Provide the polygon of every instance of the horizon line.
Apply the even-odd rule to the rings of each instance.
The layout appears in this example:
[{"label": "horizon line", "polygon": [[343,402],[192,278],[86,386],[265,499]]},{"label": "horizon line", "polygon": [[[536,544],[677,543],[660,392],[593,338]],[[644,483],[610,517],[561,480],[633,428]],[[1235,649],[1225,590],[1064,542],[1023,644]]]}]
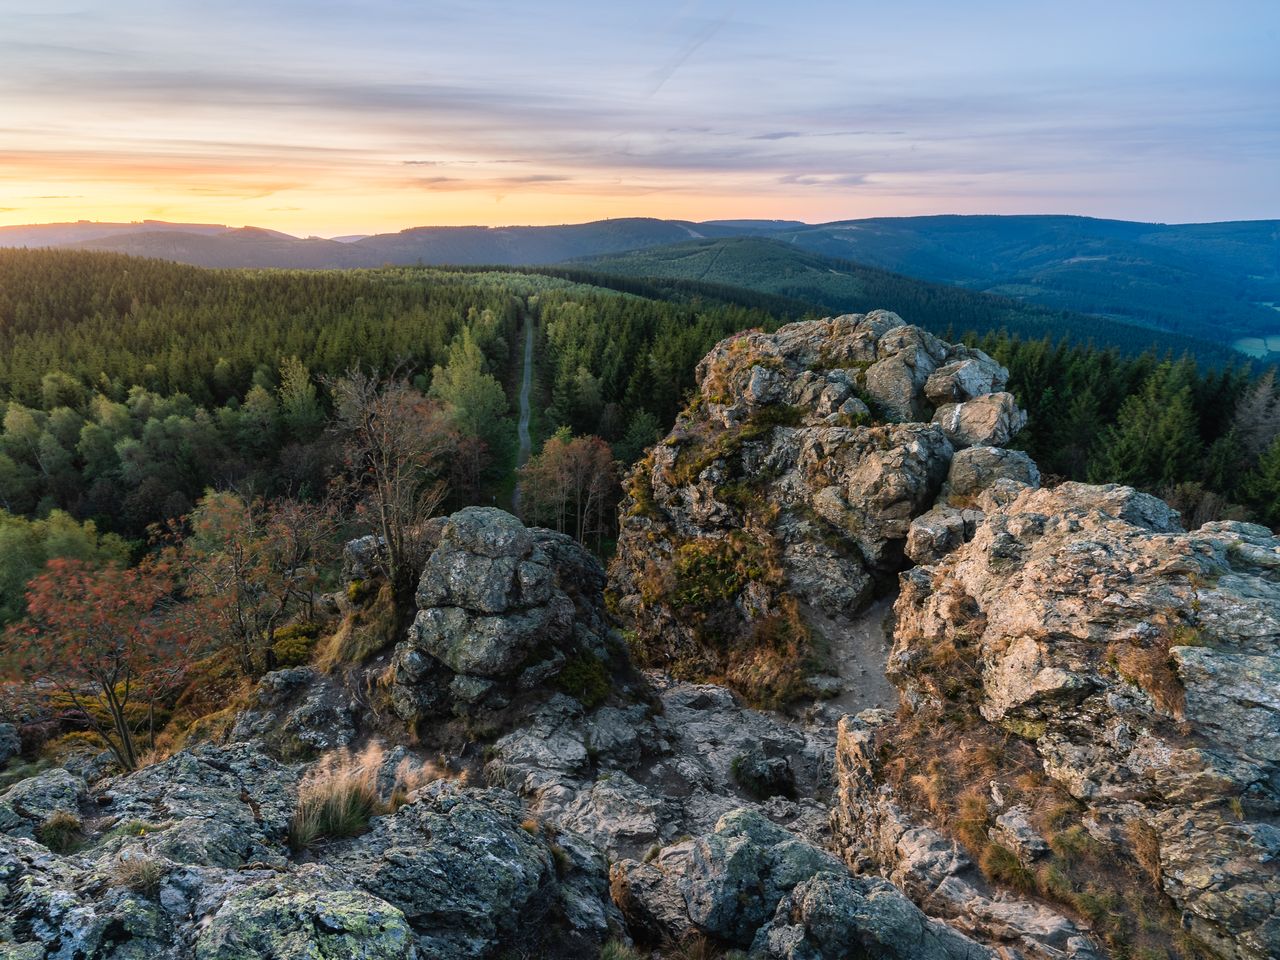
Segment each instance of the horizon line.
[{"label": "horizon line", "polygon": [[1057,212],[1025,213],[940,213],[869,216],[813,221],[799,219],[751,216],[723,217],[701,220],[642,215],[611,216],[590,220],[531,223],[418,223],[388,231],[358,232],[336,230],[302,235],[259,223],[232,224],[192,220],[167,220],[149,217],[125,220],[97,220],[86,218],[49,221],[0,224],[0,235],[7,231],[78,225],[136,227],[152,224],[176,227],[220,228],[227,231],[256,230],[278,234],[285,238],[299,241],[320,240],[333,242],[341,238],[363,239],[378,236],[391,236],[414,230],[441,229],[477,229],[492,230],[573,227],[618,221],[641,220],[668,223],[687,223],[695,225],[714,225],[753,222],[757,223],[794,224],[804,227],[821,227],[835,224],[895,220],[920,220],[940,218],[973,219],[985,217],[1002,219],[1057,218],[1164,226],[1202,226],[1241,223],[1280,222],[1280,217],[1260,217],[1181,221],[1169,220],[1142,220]]}]

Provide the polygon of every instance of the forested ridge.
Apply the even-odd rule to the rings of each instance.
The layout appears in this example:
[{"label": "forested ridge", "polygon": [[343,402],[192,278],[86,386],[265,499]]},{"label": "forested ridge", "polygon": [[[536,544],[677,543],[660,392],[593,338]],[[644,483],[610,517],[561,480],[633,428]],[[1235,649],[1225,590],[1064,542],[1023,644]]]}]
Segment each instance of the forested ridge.
[{"label": "forested ridge", "polygon": [[[694,385],[694,367],[712,345],[732,333],[818,314],[801,301],[688,280],[607,277],[578,270],[401,267],[355,271],[214,271],[105,253],[3,250],[0,262],[0,501],[26,570],[42,564],[52,531],[76,557],[120,556],[121,545],[96,546],[103,534],[119,534],[140,548],[148,526],[186,515],[208,489],[240,488],[262,496],[320,497],[339,467],[331,430],[333,380],[354,369],[395,376],[446,410],[462,445],[450,460],[450,504],[492,500],[493,483],[513,469],[512,397],[503,389],[522,317],[536,324],[543,439],[557,439],[546,453],[601,466],[601,446],[570,444],[572,437],[597,438],[623,467],[668,429]],[[1126,482],[1166,496],[1194,521],[1229,515],[1280,524],[1280,413],[1273,376],[1243,366],[1207,370],[1188,358],[1125,353],[986,330],[967,336],[1010,368],[1012,388],[1031,418],[1019,441],[1052,477]],[[558,526],[582,507],[558,500],[544,521]],[[549,462],[536,460],[525,479],[551,476]],[[607,517],[599,492],[593,486],[592,515]],[[93,522],[93,531],[67,534],[72,520]]]}]

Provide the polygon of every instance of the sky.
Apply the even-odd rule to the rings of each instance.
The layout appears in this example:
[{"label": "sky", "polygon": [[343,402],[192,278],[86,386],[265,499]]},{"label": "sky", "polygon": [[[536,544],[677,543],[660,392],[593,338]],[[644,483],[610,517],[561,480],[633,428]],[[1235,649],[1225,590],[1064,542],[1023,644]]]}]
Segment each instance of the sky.
[{"label": "sky", "polygon": [[895,0],[768,0],[648,0],[644,3],[366,0],[109,0],[0,0],[0,223],[157,219],[264,226],[302,235],[360,234],[431,224],[566,223],[623,216],[827,220],[934,213],[1064,213],[1170,222],[1280,217],[1280,0]]}]

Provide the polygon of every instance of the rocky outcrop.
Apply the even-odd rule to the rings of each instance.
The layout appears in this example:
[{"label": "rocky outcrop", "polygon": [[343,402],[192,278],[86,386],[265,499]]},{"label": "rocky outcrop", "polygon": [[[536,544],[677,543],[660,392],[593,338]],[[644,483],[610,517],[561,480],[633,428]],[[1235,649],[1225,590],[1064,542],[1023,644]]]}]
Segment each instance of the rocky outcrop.
[{"label": "rocky outcrop", "polygon": [[[581,833],[612,856],[640,857],[653,846],[672,842],[677,837],[708,831],[728,811],[746,806],[820,844],[827,837],[827,806],[834,751],[834,718],[826,716],[801,726],[748,709],[728,690],[717,685],[680,683],[656,673],[650,676],[657,702],[603,707],[589,713],[569,697],[559,696],[545,703],[524,725],[495,742],[485,778],[525,795],[533,812],[544,821]],[[753,756],[776,774],[772,780],[753,779],[750,774]]]},{"label": "rocky outcrop", "polygon": [[[1097,960],[1101,955],[1086,930],[1058,910],[994,887],[955,840],[909,816],[899,805],[886,780],[876,732],[889,726],[892,716],[883,711],[869,711],[857,718],[847,716],[840,723],[836,773],[837,791],[833,802],[832,817],[836,845],[852,868],[860,874],[881,874],[933,916],[945,918],[958,929],[1014,955],[1043,960]],[[1020,843],[1029,864],[1045,849],[1043,839],[1026,825],[1024,811],[1015,806],[997,818],[992,837],[1016,849]],[[1009,832],[1019,834],[1011,842]]]},{"label": "rocky outcrop", "polygon": [[851,876],[839,860],[747,809],[726,812],[709,834],[661,849],[647,862],[621,860],[610,869],[613,894],[635,934],[653,942],[677,941],[697,933],[718,942],[750,951],[750,956],[774,958],[897,958],[919,960],[976,960],[994,956],[989,950],[925,916],[901,892],[883,880]]},{"label": "rocky outcrop", "polygon": [[518,695],[549,686],[569,668],[578,682],[603,677],[617,641],[603,613],[604,572],[599,562],[571,538],[548,530],[526,528],[517,518],[495,508],[468,508],[450,516],[426,565],[417,592],[418,614],[406,640],[396,648],[392,697],[396,712],[411,723],[452,712],[473,716],[506,708]]},{"label": "rocky outcrop", "polygon": [[[1115,884],[1130,899],[1166,896],[1177,908],[1171,925],[1183,927],[1220,957],[1253,960],[1280,955],[1280,679],[1280,540],[1263,528],[1235,522],[1211,523],[1183,533],[1176,514],[1160,501],[1124,487],[1065,484],[1052,490],[1000,489],[999,481],[976,498],[982,517],[967,544],[955,544],[933,564],[904,574],[889,671],[903,692],[907,720],[842,731],[838,766],[841,796],[835,822],[851,859],[884,872],[927,905],[949,897],[952,911],[974,915],[972,905],[955,899],[956,855],[896,814],[880,748],[927,770],[928,757],[956,764],[961,744],[1007,744],[985,768],[993,786],[987,800],[977,799],[992,842],[1015,859],[1011,871],[1067,870],[1069,856],[1096,856],[1099,871],[1120,870]],[[905,750],[902,743],[921,723],[953,751]],[[1031,776],[1014,783],[1013,762]],[[1066,892],[1080,910],[1091,905]]]},{"label": "rocky outcrop", "polygon": [[[1035,483],[1035,468],[989,451],[1010,439],[1026,420],[1004,388],[1008,372],[979,350],[946,343],[892,314],[881,312],[786,325],[773,334],[746,333],[719,343],[698,366],[699,394],[668,436],[632,472],[612,574],[619,610],[635,633],[635,648],[647,662],[689,677],[720,673],[749,694],[771,670],[785,675],[784,664],[806,656],[805,633],[818,625],[805,608],[838,622],[859,612],[904,567],[913,521],[936,506],[958,448],[980,451],[960,466],[954,484],[969,493],[989,477]],[[976,519],[961,517],[959,529],[933,537],[961,543]]]},{"label": "rocky outcrop", "polygon": [[529,819],[522,802],[506,791],[468,788],[445,779],[426,785],[355,838],[328,841],[320,857],[298,857],[287,843],[304,766],[282,765],[248,742],[181,753],[162,763],[106,782],[83,801],[83,836],[78,850],[59,855],[20,833],[0,836],[0,950],[5,956],[121,960],[136,958],[365,958],[383,960],[429,956],[448,960],[501,955],[518,946],[551,958],[597,950],[611,921],[604,859],[574,834],[547,832]]}]

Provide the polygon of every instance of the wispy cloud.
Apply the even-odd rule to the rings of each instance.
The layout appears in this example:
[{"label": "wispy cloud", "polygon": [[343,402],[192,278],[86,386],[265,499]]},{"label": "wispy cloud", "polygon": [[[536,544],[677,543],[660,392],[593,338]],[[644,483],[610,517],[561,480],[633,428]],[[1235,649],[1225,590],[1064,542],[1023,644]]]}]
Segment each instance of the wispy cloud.
[{"label": "wispy cloud", "polygon": [[[564,210],[640,214],[677,204],[712,215],[843,216],[871,210],[1043,209],[1071,198],[1075,212],[1180,218],[1280,214],[1279,151],[1280,66],[1264,37],[1280,29],[1280,8],[1249,3],[1233,17],[1205,12],[1160,18],[1156,0],[1109,9],[1105,35],[1084,12],[1013,9],[1003,0],[980,12],[924,0],[916,12],[800,0],[786,8],[743,0],[675,0],[601,8],[563,0],[523,8],[500,0],[421,5],[385,0],[355,8],[290,0],[229,0],[163,17],[139,0],[123,0],[70,17],[57,5],[44,16],[33,0],[18,0],[11,40],[0,41],[0,202],[32,197],[52,210],[125,201],[212,213],[222,201],[251,215],[371,201],[408,222],[467,215],[464,205],[527,199],[525,209],[551,219]],[[1137,51],[1119,42],[1128,27],[1144,29],[1152,42]]]}]

